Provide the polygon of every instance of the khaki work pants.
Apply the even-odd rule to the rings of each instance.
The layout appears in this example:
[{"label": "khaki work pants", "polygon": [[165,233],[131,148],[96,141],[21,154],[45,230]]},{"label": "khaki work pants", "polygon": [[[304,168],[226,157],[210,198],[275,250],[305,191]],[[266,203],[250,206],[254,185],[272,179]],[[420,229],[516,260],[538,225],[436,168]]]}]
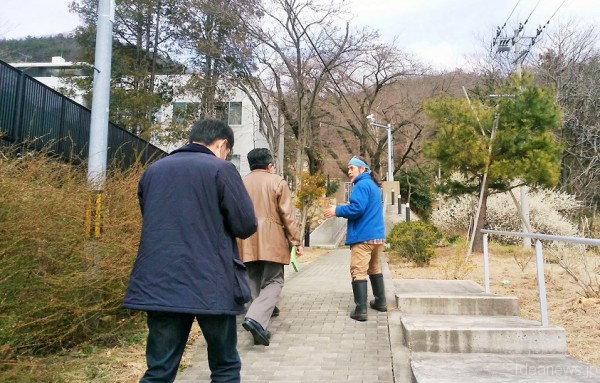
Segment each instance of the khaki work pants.
[{"label": "khaki work pants", "polygon": [[351,246],[351,257],[350,270],[352,281],[365,280],[367,279],[367,275],[380,274],[381,272],[379,262],[379,256],[383,248],[383,244],[358,243]]}]

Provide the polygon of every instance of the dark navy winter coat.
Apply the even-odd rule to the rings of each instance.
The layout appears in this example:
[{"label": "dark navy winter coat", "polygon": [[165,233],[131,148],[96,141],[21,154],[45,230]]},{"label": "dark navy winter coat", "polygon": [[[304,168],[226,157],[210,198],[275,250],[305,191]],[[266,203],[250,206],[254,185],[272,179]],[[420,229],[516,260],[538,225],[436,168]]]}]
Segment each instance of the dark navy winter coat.
[{"label": "dark navy winter coat", "polygon": [[243,303],[237,303],[234,298],[235,267],[244,267],[239,258],[235,237],[246,238],[256,232],[257,224],[252,203],[234,164],[217,158],[206,146],[190,143],[151,165],[139,180],[138,195],[143,217],[143,223],[139,249],[125,296],[124,307],[136,310],[218,315],[222,314],[237,315],[244,311]]}]

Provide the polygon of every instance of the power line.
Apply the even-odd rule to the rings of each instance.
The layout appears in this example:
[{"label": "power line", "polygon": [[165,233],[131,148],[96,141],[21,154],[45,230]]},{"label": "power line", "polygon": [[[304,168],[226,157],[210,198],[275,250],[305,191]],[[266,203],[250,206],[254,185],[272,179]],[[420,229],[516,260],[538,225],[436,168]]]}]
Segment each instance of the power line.
[{"label": "power line", "polygon": [[[518,0],[506,20],[503,24],[502,27],[497,27],[496,35],[492,42],[491,46],[490,47],[490,51],[492,50],[494,46],[499,45],[502,47],[508,47],[509,42],[510,43],[514,43],[515,42],[511,39],[506,37],[500,38],[500,36],[505,28],[512,15],[518,6],[521,0]],[[501,50],[505,50],[507,49],[503,49],[499,48]]]},{"label": "power line", "polygon": [[541,0],[538,0],[538,1],[529,15],[526,19],[524,23],[520,24],[519,28],[519,32],[522,31],[522,30],[527,23],[528,23],[529,19],[535,10],[538,6],[540,4]]},{"label": "power line", "polygon": [[532,45],[535,43],[535,39],[543,32],[548,25],[552,19],[564,4],[565,4],[566,0],[563,0],[563,1],[556,10],[547,21],[544,25],[543,27],[538,27],[535,38],[534,39],[531,45]]},{"label": "power line", "polygon": [[513,9],[500,29],[500,27],[498,27],[496,35],[496,37],[499,37],[502,31],[506,27],[507,23],[517,7],[521,0],[518,0]]},{"label": "power line", "polygon": [[502,38],[501,40],[500,36],[510,18],[516,9],[521,0],[518,0],[511,12],[502,26],[503,27],[497,27],[496,35],[494,39],[493,37],[492,43],[490,47],[490,53],[495,45],[497,44],[502,45],[507,45],[510,41],[510,39]]},{"label": "power line", "polygon": [[531,38],[531,42],[527,48],[522,54],[517,57],[517,60],[521,59],[524,60],[529,53],[531,49],[537,41],[538,38],[543,32],[549,24],[550,22],[558,12],[565,3],[568,0],[563,0],[563,1],[547,21],[543,26],[544,27],[538,27],[536,31],[536,35],[535,36]]},{"label": "power line", "polygon": [[547,22],[548,24],[549,22],[556,14],[564,4],[566,1],[567,0],[563,0],[563,2],[561,4],[550,18]]}]

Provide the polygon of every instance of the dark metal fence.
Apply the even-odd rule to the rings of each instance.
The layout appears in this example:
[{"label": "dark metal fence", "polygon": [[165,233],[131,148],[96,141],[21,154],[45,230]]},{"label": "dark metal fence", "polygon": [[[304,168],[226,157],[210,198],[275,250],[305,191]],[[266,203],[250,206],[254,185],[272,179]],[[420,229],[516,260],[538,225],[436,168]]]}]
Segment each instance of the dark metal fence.
[{"label": "dark metal fence", "polygon": [[[31,149],[43,149],[70,162],[79,163],[86,160],[88,156],[91,111],[15,68],[0,60],[0,145],[21,145]],[[137,162],[146,163],[165,156],[166,152],[116,125],[109,122],[107,159],[123,167],[128,167]]]}]

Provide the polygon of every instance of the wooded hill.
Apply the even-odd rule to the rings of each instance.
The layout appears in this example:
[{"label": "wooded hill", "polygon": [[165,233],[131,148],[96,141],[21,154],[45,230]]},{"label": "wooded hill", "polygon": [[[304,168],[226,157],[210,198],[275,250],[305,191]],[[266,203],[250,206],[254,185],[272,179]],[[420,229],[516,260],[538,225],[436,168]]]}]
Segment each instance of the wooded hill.
[{"label": "wooded hill", "polygon": [[6,62],[49,62],[53,56],[61,56],[67,61],[75,61],[80,54],[81,50],[79,45],[75,39],[69,35],[65,34],[59,34],[54,36],[38,37],[28,37],[21,39],[0,39],[0,59]]}]

